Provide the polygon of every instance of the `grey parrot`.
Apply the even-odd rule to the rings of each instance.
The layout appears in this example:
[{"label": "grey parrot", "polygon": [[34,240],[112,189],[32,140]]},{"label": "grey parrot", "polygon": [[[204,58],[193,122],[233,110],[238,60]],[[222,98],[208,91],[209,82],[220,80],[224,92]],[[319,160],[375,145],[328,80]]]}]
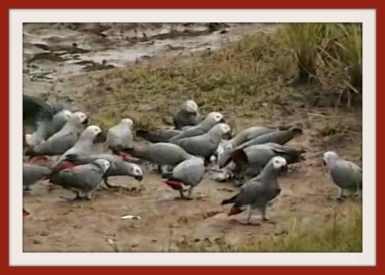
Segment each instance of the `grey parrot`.
[{"label": "grey parrot", "polygon": [[345,191],[352,192],[358,192],[362,191],[362,168],[350,161],[345,160],[339,157],[336,152],[328,151],[323,154],[323,162],[330,174],[333,182],[338,188],[339,192],[338,193],[337,200],[342,200],[345,195]]},{"label": "grey parrot", "polygon": [[[244,211],[244,206],[248,206],[248,210],[246,222],[247,224],[251,224],[252,210],[259,209],[262,213],[262,221],[269,221],[266,216],[267,204],[279,195],[281,191],[280,186],[277,179],[280,171],[286,168],[287,164],[286,160],[279,156],[274,156],[269,162],[258,177],[252,178],[241,187],[239,192],[234,196],[228,199],[222,201],[221,205],[233,204],[229,216],[238,214]],[[244,153],[244,156],[247,160],[247,157]],[[261,225],[259,223],[255,225]]]},{"label": "grey parrot", "polygon": [[[29,188],[29,186],[30,186],[36,183],[40,180],[47,178],[51,173],[52,172],[49,168],[41,166],[31,164],[23,163],[23,189],[25,190]],[[31,214],[23,208],[23,216],[27,216]]]},{"label": "grey parrot", "polygon": [[[307,160],[301,155],[307,152],[301,149],[300,150],[294,149],[289,147],[274,143],[264,143],[266,144],[254,145],[250,146],[243,149],[237,149],[232,153],[231,158],[235,165],[235,173],[239,175],[241,179],[245,176],[248,178],[254,177],[258,175],[272,158],[276,156],[280,156],[284,158],[288,165],[301,162]],[[244,164],[242,156],[239,151],[243,151],[247,156],[248,161],[248,165]]]},{"label": "grey parrot", "polygon": [[34,184],[38,181],[50,175],[52,171],[50,170],[52,169],[42,166],[25,163],[23,163],[23,187],[28,187]]},{"label": "grey parrot", "polygon": [[[195,157],[184,161],[180,163],[174,168],[172,172],[163,173],[162,178],[166,179],[164,182],[173,189],[179,191],[182,199],[191,199],[192,192],[195,187],[201,182],[204,176],[205,171],[204,162],[203,158]],[[188,198],[184,194],[184,186],[189,186],[188,193]]]},{"label": "grey parrot", "polygon": [[129,176],[134,178],[138,181],[142,181],[144,176],[143,171],[137,164],[126,162],[123,159],[116,155],[109,154],[103,153],[105,154],[86,155],[88,154],[72,154],[66,155],[65,161],[71,162],[74,166],[92,163],[97,159],[104,159],[110,162],[110,167],[104,175],[104,181],[107,187],[111,188],[112,187],[107,181],[109,177],[120,176]]},{"label": "grey parrot", "polygon": [[280,145],[284,145],[295,137],[303,134],[302,130],[298,128],[292,128],[294,129],[288,130],[275,131],[267,134],[261,135],[253,139],[241,144],[233,149],[224,151],[218,159],[219,168],[225,167],[231,160],[231,155],[235,150],[242,149],[254,145],[269,143],[275,143]]},{"label": "grey parrot", "polygon": [[173,137],[168,141],[173,141],[184,138],[202,135],[208,132],[212,127],[218,123],[223,122],[224,124],[224,118],[222,114],[218,112],[210,112],[206,117],[206,118],[197,125],[190,128]]},{"label": "grey parrot", "polygon": [[77,112],[73,114],[72,113],[71,117],[59,132],[56,133],[44,142],[26,150],[25,155],[32,157],[41,156],[50,156],[61,155],[73,146],[74,146],[78,139],[81,129],[81,125],[88,122],[85,113]]},{"label": "grey parrot", "polygon": [[106,172],[107,172],[110,167],[110,163],[104,159],[97,159],[91,163],[72,167],[64,169],[58,172],[55,177],[51,177],[51,182],[64,188],[76,192],[76,197],[73,199],[63,198],[70,200],[80,200],[85,199],[90,200],[91,198],[92,191],[97,188],[102,181]]},{"label": "grey parrot", "polygon": [[149,162],[153,164],[158,165],[158,168],[161,169],[169,167],[173,167],[183,161],[187,159],[193,158],[194,156],[188,153],[183,149],[179,146],[174,144],[168,143],[156,143],[154,144],[150,144],[146,146],[139,148],[140,147],[135,147],[129,150],[125,150],[123,151],[135,157]]},{"label": "grey parrot", "polygon": [[78,139],[74,145],[63,153],[54,165],[53,167],[65,159],[66,155],[71,154],[91,154],[94,148],[94,144],[95,142],[100,140],[101,142],[104,137],[102,131],[98,126],[94,125],[90,125],[81,133]]},{"label": "grey parrot", "polygon": [[198,110],[198,106],[194,100],[188,100],[186,101],[185,101],[182,107],[173,118],[173,122],[176,130],[181,130],[183,127],[188,126],[194,126],[198,124],[197,119]]},{"label": "grey parrot", "polygon": [[120,121],[120,123],[110,128],[107,133],[107,140],[106,140],[108,148],[114,152],[116,151],[120,151],[123,149],[132,148],[133,139],[132,130],[133,122],[130,118],[125,118]]},{"label": "grey parrot", "polygon": [[128,118],[123,118],[120,123],[110,128],[107,133],[106,142],[109,152],[123,158],[124,160],[131,161],[133,160],[131,156],[123,151],[123,149],[131,149],[133,145],[133,133],[132,135],[133,121]]},{"label": "grey parrot", "polygon": [[41,119],[36,122],[37,126],[36,131],[31,134],[26,134],[25,136],[26,142],[28,146],[32,147],[39,144],[43,142],[57,132],[61,130],[72,114],[71,110],[64,109],[58,113],[53,116],[52,119],[45,118]]},{"label": "grey parrot", "polygon": [[186,152],[195,156],[199,156],[205,159],[206,165],[210,161],[210,157],[215,153],[224,135],[230,132],[231,130],[230,126],[224,123],[218,123],[206,133],[198,136],[188,137],[169,142],[178,145],[183,148]]}]

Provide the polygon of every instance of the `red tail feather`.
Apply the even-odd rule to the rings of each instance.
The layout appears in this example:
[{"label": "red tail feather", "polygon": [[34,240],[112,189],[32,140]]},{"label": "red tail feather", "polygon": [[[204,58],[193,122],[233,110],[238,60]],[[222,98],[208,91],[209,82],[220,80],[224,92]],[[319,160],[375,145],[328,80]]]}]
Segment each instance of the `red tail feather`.
[{"label": "red tail feather", "polygon": [[178,191],[183,189],[183,186],[181,182],[172,180],[164,180],[166,181],[162,181],[169,186],[174,190],[177,190]]},{"label": "red tail feather", "polygon": [[[72,168],[76,166],[74,163],[67,161],[63,161],[59,163],[58,168],[58,172],[65,169],[70,168]],[[50,176],[49,176],[45,178],[50,180],[49,183],[53,183],[52,180]]]},{"label": "red tail feather", "polygon": [[244,211],[244,210],[241,209],[241,208],[233,206],[230,211],[228,215],[229,216],[235,215],[240,213]]},{"label": "red tail feather", "polygon": [[37,164],[38,165],[42,165],[46,164],[47,160],[48,162],[48,157],[46,156],[34,156],[36,157],[30,156],[28,160],[28,162]]},{"label": "red tail feather", "polygon": [[132,161],[136,159],[131,155],[127,153],[120,151],[116,152],[113,153],[120,158],[125,161]]},{"label": "red tail feather", "polygon": [[65,169],[74,167],[77,166],[73,163],[68,161],[64,161],[60,163],[58,167],[59,167],[60,171]]}]

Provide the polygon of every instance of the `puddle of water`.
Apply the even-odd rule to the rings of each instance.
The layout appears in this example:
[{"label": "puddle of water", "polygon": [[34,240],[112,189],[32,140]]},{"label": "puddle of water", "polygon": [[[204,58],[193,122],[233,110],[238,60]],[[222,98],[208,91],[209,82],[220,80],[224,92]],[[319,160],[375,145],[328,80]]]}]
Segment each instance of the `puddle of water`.
[{"label": "puddle of water", "polygon": [[[245,27],[255,31],[259,28],[261,24],[237,24],[231,24],[220,35],[219,31],[209,32],[206,24],[195,24],[191,25],[181,24],[94,24],[72,24],[71,28],[63,24],[38,24],[24,25],[24,71],[26,75],[33,77],[42,74],[41,81],[73,76],[85,73],[88,67],[94,65],[95,69],[103,69],[102,63],[116,67],[123,67],[140,59],[161,54],[174,55],[184,53],[189,53],[207,50],[217,50],[224,44],[240,38],[240,30]],[[90,52],[71,53],[74,48],[70,49],[75,42],[79,48]],[[33,59],[32,66],[27,66],[26,61]]]},{"label": "puddle of water", "polygon": [[100,51],[83,54],[78,58],[81,60],[91,60],[97,63],[102,63],[105,59],[108,64],[113,64],[117,66],[124,66],[144,56],[149,56],[154,54],[151,48],[147,49],[137,49],[119,48],[117,49]]}]

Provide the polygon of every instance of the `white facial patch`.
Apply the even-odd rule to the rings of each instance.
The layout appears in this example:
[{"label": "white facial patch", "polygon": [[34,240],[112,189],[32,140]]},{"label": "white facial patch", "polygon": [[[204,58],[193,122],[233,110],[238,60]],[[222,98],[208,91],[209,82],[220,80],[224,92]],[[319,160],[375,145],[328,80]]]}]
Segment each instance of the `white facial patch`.
[{"label": "white facial patch", "polygon": [[196,105],[195,101],[191,100],[189,100],[185,102],[185,110],[189,112],[197,112],[198,108],[197,103]]},{"label": "white facial patch", "polygon": [[217,121],[221,120],[222,116],[223,118],[222,114],[221,114],[217,112],[212,112],[208,114],[207,117],[207,118],[212,119],[215,121]]},{"label": "white facial patch", "polygon": [[83,122],[85,121],[87,117],[84,113],[80,113],[80,121]]},{"label": "white facial patch", "polygon": [[84,122],[87,118],[87,117],[84,113],[80,112],[75,112],[77,113],[73,113],[72,116],[73,117],[74,117],[78,124],[79,122],[80,124]]},{"label": "white facial patch", "polygon": [[219,113],[216,113],[214,117],[215,119],[215,121],[220,121],[223,117],[223,115]]},{"label": "white facial patch", "polygon": [[100,133],[102,132],[100,128],[99,127],[95,125],[90,125],[92,126],[88,126],[86,130],[88,132],[93,134],[93,136],[95,136]]},{"label": "white facial patch", "polygon": [[67,120],[71,118],[72,114],[73,113],[69,110],[64,110],[58,114],[62,115],[66,120]]},{"label": "white facial patch", "polygon": [[25,140],[28,146],[33,146],[37,145],[37,142],[36,142],[31,134],[26,134],[25,136]]},{"label": "white facial patch", "polygon": [[221,130],[222,128],[222,133],[225,134],[231,131],[231,130],[230,126],[226,124],[222,124],[221,127],[222,125]]},{"label": "white facial patch", "polygon": [[287,163],[285,159],[281,157],[277,156],[278,157],[274,157],[273,160],[273,164],[275,169],[278,169],[286,165]]},{"label": "white facial patch", "polygon": [[99,161],[104,167],[104,171],[107,171],[108,170],[110,166],[110,162],[104,159],[100,159]]},{"label": "white facial patch", "polygon": [[143,174],[143,173],[140,167],[136,166],[134,168],[134,175],[138,176],[142,176]]},{"label": "white facial patch", "polygon": [[133,121],[132,120],[128,118],[125,118],[121,120],[121,123],[128,125],[131,127],[133,125]]},{"label": "white facial patch", "polygon": [[334,158],[338,158],[338,156],[335,152],[331,151],[327,151],[329,152],[325,152],[323,155],[323,159],[326,163],[327,164],[329,163],[330,159]]}]

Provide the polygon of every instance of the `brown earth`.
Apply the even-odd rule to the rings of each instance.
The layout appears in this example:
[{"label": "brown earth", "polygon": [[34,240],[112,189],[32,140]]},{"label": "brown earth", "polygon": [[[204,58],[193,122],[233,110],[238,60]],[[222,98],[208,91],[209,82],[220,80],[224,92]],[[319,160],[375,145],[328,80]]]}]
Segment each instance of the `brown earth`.
[{"label": "brown earth", "polygon": [[[235,194],[237,188],[230,183],[218,183],[208,174],[195,191],[195,200],[183,201],[175,199],[178,195],[161,182],[160,176],[150,169],[145,167],[145,179],[141,184],[132,179],[120,177],[110,180],[115,185],[130,187],[126,190],[111,191],[99,190],[94,193],[94,201],[69,203],[58,196],[73,196],[67,191],[56,187],[51,190],[46,183],[34,185],[30,193],[24,195],[24,207],[33,214],[24,221],[24,251],[187,251],[206,248],[221,250],[227,246],[238,246],[257,243],[265,238],[286,234],[294,218],[300,218],[303,224],[315,230],[329,217],[335,208],[343,212],[357,202],[350,199],[342,204],[335,201],[337,191],[323,171],[321,155],[326,150],[336,150],[343,156],[358,163],[361,156],[361,114],[330,109],[305,109],[285,106],[280,108],[267,120],[279,124],[298,122],[304,126],[305,135],[290,143],[308,149],[306,162],[295,166],[281,181],[282,192],[269,209],[268,214],[275,224],[264,224],[258,227],[246,226],[239,223],[243,218],[242,214],[234,217],[227,217],[228,207],[219,206],[222,200]],[[202,51],[213,50],[246,34],[252,33],[265,25],[259,24],[231,24],[227,25],[187,24],[173,26],[165,24],[30,24],[24,26],[24,92],[28,94],[40,94],[49,99],[57,99],[71,104],[75,109],[87,106],[87,99],[83,93],[95,85],[95,77],[140,62],[153,62],[154,66],[170,56],[184,58]],[[234,118],[237,130],[253,125],[267,122],[260,117]],[[141,216],[140,220],[122,220],[121,217],[128,214]],[[330,137],[327,132],[334,131],[337,125],[345,129]],[[225,117],[232,117],[237,114],[228,110]],[[137,109],[144,111],[152,105],[146,106]],[[86,110],[92,115],[92,108]]]}]

